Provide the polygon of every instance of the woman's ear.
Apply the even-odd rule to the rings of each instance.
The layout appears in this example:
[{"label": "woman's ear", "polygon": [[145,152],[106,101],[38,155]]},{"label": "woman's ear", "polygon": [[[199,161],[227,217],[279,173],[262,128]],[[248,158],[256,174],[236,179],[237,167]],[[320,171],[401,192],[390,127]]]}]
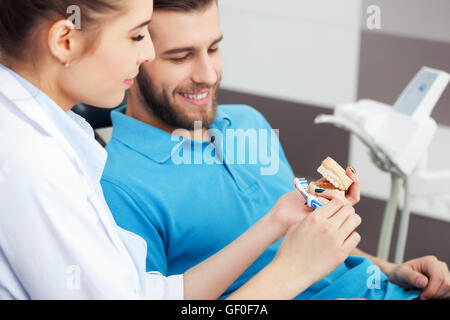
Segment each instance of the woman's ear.
[{"label": "woman's ear", "polygon": [[69,64],[74,59],[76,50],[78,49],[79,44],[79,40],[76,36],[76,30],[75,26],[71,21],[67,20],[59,20],[51,26],[48,35],[48,39],[47,39],[50,52],[60,63],[65,65]]}]

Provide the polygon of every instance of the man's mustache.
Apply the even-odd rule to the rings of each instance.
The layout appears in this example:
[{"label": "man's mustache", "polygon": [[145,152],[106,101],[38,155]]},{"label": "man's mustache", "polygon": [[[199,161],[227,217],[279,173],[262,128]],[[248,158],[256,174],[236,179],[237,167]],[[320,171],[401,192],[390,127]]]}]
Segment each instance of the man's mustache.
[{"label": "man's mustache", "polygon": [[218,89],[222,80],[222,74],[214,85],[204,84],[193,84],[192,86],[180,88],[175,90],[176,93],[180,92],[185,93],[193,93],[203,91],[203,90]]}]

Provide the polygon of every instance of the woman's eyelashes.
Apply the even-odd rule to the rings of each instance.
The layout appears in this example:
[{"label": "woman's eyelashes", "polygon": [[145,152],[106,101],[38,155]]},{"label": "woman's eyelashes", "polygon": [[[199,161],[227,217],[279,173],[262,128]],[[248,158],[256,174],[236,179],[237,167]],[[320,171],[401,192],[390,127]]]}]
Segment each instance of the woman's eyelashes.
[{"label": "woman's eyelashes", "polygon": [[139,35],[137,36],[132,38],[132,40],[137,42],[142,41],[145,37],[145,35]]}]

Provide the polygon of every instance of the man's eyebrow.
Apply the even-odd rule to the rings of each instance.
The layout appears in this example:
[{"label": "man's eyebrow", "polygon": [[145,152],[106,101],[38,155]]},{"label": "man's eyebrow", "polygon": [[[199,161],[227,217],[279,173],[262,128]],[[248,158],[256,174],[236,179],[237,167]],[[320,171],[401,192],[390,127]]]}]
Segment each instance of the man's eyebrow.
[{"label": "man's eyebrow", "polygon": [[149,24],[150,24],[151,20],[152,19],[150,19],[131,29],[130,32],[132,32]]},{"label": "man's eyebrow", "polygon": [[[184,47],[182,48],[177,48],[168,50],[163,52],[163,55],[170,55],[178,53],[186,52],[190,52],[195,51],[195,47]],[[209,46],[213,46],[215,45],[223,40],[223,36],[222,34],[219,38],[212,42],[213,43]]]},{"label": "man's eyebrow", "polygon": [[223,40],[224,36],[222,34],[220,37],[211,44],[211,46],[213,46],[219,43]]}]

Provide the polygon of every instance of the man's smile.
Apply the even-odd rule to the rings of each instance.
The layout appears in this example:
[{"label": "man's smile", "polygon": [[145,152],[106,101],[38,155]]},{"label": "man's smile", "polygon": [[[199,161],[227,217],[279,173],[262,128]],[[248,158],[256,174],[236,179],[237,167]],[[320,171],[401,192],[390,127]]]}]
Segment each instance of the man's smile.
[{"label": "man's smile", "polygon": [[187,102],[192,105],[199,107],[206,107],[210,105],[211,99],[211,90],[201,92],[197,93],[186,93],[178,92],[179,96],[181,97],[183,101]]}]

